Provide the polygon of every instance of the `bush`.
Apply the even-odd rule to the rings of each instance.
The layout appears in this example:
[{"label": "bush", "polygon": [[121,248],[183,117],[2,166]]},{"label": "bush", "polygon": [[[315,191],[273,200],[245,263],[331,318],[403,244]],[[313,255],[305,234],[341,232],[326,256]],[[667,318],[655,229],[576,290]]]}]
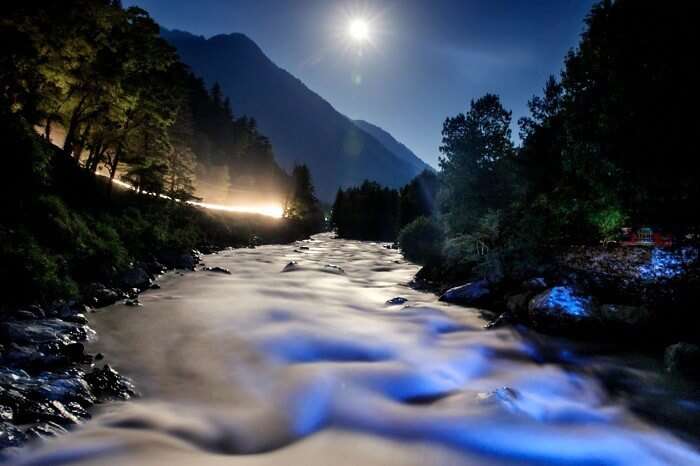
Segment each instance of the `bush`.
[{"label": "bush", "polygon": [[440,260],[444,241],[444,233],[441,227],[435,221],[425,217],[419,217],[408,225],[400,232],[398,241],[401,249],[405,257],[410,260],[423,265]]}]

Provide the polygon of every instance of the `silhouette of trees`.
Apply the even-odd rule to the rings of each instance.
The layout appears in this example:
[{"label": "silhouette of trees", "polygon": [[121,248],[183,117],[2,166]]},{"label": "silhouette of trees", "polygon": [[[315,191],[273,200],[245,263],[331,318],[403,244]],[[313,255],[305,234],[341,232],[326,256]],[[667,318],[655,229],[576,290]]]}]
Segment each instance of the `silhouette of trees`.
[{"label": "silhouette of trees", "polygon": [[293,221],[300,225],[307,235],[319,232],[323,229],[324,223],[324,214],[319,201],[316,197],[314,188],[310,172],[307,166],[302,164],[295,166],[292,173],[291,190],[284,209],[284,217]]}]

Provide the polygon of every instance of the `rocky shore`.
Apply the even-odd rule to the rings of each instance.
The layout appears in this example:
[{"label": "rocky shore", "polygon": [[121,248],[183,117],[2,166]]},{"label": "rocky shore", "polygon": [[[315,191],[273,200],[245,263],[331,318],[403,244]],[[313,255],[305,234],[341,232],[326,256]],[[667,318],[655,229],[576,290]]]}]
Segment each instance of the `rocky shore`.
[{"label": "rocky shore", "polygon": [[672,249],[608,247],[573,247],[559,256],[542,274],[522,280],[504,278],[497,280],[481,279],[440,290],[441,301],[483,309],[492,314],[492,328],[505,323],[523,324],[540,332],[586,340],[596,340],[623,344],[629,348],[665,348],[665,360],[668,371],[697,376],[700,364],[700,338],[696,331],[700,318],[696,314],[700,296],[700,264],[697,246]]},{"label": "rocky shore", "polygon": [[129,305],[139,305],[138,294],[145,290],[158,287],[156,277],[168,270],[194,270],[200,260],[198,251],[179,252],[165,251],[146,261],[136,263],[111,284],[93,283],[84,286],[81,301],[57,302],[49,306],[30,305],[5,311],[0,314],[0,458],[33,439],[49,437],[64,432],[82,421],[90,418],[90,408],[97,403],[113,400],[126,400],[136,395],[136,390],[132,383],[107,364],[102,354],[88,354],[83,344],[95,337],[95,333],[89,326],[89,314],[122,300]]}]

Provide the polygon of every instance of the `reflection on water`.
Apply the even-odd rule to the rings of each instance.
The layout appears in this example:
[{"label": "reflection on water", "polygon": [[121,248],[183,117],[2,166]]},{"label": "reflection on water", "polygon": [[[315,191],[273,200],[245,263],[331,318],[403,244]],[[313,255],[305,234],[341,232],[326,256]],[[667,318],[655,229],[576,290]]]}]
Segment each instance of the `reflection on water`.
[{"label": "reflection on water", "polygon": [[[23,453],[18,464],[261,465],[449,465],[474,464],[679,465],[700,463],[700,457],[689,445],[662,429],[642,421],[608,392],[587,367],[626,370],[618,360],[593,358],[554,341],[505,329],[484,332],[479,312],[438,303],[434,296],[404,287],[418,268],[382,245],[335,240],[324,234],[305,243],[309,250],[286,246],[267,246],[252,250],[228,251],[206,258],[207,265],[230,268],[232,276],[201,272],[163,278],[161,289],[144,294],[142,309],[115,305],[92,318],[100,337],[94,350],[105,352],[118,369],[131,376],[145,396],[138,402],[111,405],[80,430]],[[400,295],[408,301],[398,305],[385,302]],[[279,273],[292,260],[298,263],[291,272]]]}]

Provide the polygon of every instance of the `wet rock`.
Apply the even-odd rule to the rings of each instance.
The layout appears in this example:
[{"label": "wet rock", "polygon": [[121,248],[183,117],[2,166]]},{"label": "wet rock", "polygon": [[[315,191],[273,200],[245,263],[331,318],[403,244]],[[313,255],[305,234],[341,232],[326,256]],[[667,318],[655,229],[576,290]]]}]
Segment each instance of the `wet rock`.
[{"label": "wet rock", "polygon": [[84,314],[80,313],[69,316],[64,317],[61,319],[67,322],[73,323],[81,325],[86,325],[89,323],[87,318]]},{"label": "wet rock", "polygon": [[534,294],[533,292],[527,292],[508,296],[506,299],[506,309],[514,315],[520,317],[526,317],[529,309],[529,303],[532,298]]},{"label": "wet rock", "polygon": [[45,316],[42,310],[39,314],[28,309],[19,309],[11,313],[11,319],[18,320],[32,320],[41,319],[45,317]]},{"label": "wet rock", "polygon": [[300,270],[300,268],[299,264],[295,261],[291,261],[283,268],[281,272],[283,273],[295,271]]},{"label": "wet rock", "polygon": [[214,267],[206,267],[202,270],[209,272],[220,273],[224,274],[231,275],[231,273],[228,269],[221,267],[216,266]]},{"label": "wet rock", "polygon": [[100,283],[92,283],[85,289],[84,294],[86,301],[98,308],[108,306],[124,298],[123,293],[117,290],[111,289]]},{"label": "wet rock", "polygon": [[325,272],[332,273],[340,275],[345,275],[345,271],[341,267],[331,264],[328,264],[324,265],[323,269]]},{"label": "wet rock", "polygon": [[0,358],[0,363],[6,367],[31,369],[36,368],[50,367],[54,366],[61,365],[67,362],[65,358],[61,356],[47,354],[32,346],[22,346],[15,343],[10,343]]},{"label": "wet rock", "polygon": [[37,439],[45,439],[57,436],[66,433],[67,431],[64,427],[54,422],[49,421],[35,425],[28,429],[26,433],[28,438]]},{"label": "wet rock", "polygon": [[151,278],[147,272],[142,267],[136,266],[128,270],[121,275],[119,282],[126,288],[135,288],[139,290],[147,289],[151,284]]},{"label": "wet rock", "polygon": [[146,261],[140,262],[136,265],[144,270],[145,270],[148,275],[152,278],[165,272],[166,267],[155,258],[152,258]]},{"label": "wet rock", "polygon": [[69,322],[58,319],[42,319],[44,320],[26,321],[14,321],[0,322],[0,341],[13,342],[21,345],[26,344],[30,345],[55,343],[60,345],[64,345],[80,341],[84,341],[94,335],[94,331],[87,326]]},{"label": "wet rock", "polygon": [[24,444],[27,440],[27,436],[18,428],[8,422],[0,421],[0,450],[11,447],[18,447]]},{"label": "wet rock", "polygon": [[592,298],[578,294],[573,288],[566,286],[557,286],[537,295],[531,300],[528,307],[529,317],[537,326],[552,329],[563,329],[571,325],[586,322],[592,322],[596,320],[596,307]]},{"label": "wet rock", "polygon": [[391,305],[400,305],[406,303],[408,300],[406,298],[402,297],[396,297],[387,301],[386,304]]},{"label": "wet rock", "polygon": [[600,317],[604,322],[637,328],[649,325],[651,321],[652,316],[650,312],[647,308],[639,306],[620,305],[612,304],[602,304],[599,309]]},{"label": "wet rock", "polygon": [[12,421],[14,416],[13,414],[13,410],[9,406],[1,405],[0,403],[0,421]]},{"label": "wet rock", "polygon": [[309,250],[309,247],[307,246],[300,246],[299,249],[302,250]]},{"label": "wet rock", "polygon": [[195,266],[199,261],[199,258],[191,252],[187,253],[168,251],[160,254],[158,259],[162,264],[171,269],[194,270]]},{"label": "wet rock", "polygon": [[543,277],[534,277],[524,281],[522,284],[523,289],[534,292],[541,292],[547,289],[547,283]]},{"label": "wet rock", "polygon": [[104,359],[104,355],[101,353],[97,353],[94,358],[96,362]]},{"label": "wet rock", "polygon": [[118,399],[126,400],[136,395],[134,385],[126,378],[122,376],[108,365],[106,365],[102,368],[95,368],[93,371],[86,375],[85,379],[92,389],[94,394],[99,400]]},{"label": "wet rock", "polygon": [[26,405],[17,415],[17,423],[25,424],[51,422],[64,426],[73,425],[79,423],[79,419],[67,410],[60,401],[54,400],[53,401],[31,402]]},{"label": "wet rock", "polygon": [[664,358],[665,366],[667,371],[672,373],[695,377],[700,376],[700,346],[683,342],[666,347]]},{"label": "wet rock", "polygon": [[489,330],[504,327],[512,324],[513,320],[510,313],[504,312],[499,315],[494,319],[488,322],[484,327],[485,329]]},{"label": "wet rock", "polygon": [[155,290],[161,289],[161,286],[159,284],[155,283],[153,283],[150,287],[150,289]]},{"label": "wet rock", "polygon": [[491,292],[489,284],[486,280],[480,280],[457,287],[452,288],[445,292],[439,299],[440,301],[465,306],[479,306],[487,303],[491,296]]},{"label": "wet rock", "polygon": [[138,307],[142,306],[142,305],[138,299],[136,298],[132,299],[128,299],[123,303],[127,306],[132,307]]}]

